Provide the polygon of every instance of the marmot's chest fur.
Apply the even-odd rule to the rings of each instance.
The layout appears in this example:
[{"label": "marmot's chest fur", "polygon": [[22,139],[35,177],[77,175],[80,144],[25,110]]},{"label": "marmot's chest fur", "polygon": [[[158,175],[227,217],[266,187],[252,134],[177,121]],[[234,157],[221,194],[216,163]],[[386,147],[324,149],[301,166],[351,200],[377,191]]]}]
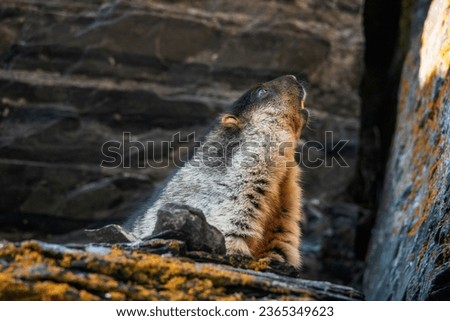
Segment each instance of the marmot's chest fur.
[{"label": "marmot's chest fur", "polygon": [[303,106],[306,93],[294,76],[284,76],[258,86],[250,90],[234,103],[229,113],[222,115],[213,129],[185,167],[179,169],[171,179],[162,189],[156,200],[150,205],[143,214],[133,219],[130,225],[134,234],[141,238],[150,235],[155,227],[157,210],[168,202],[183,203],[201,209],[209,222],[225,234],[227,253],[241,253],[258,257],[269,257],[295,265],[300,266],[300,252],[301,189],[299,185],[300,170],[294,159],[295,148],[301,132],[307,121],[308,113]]}]

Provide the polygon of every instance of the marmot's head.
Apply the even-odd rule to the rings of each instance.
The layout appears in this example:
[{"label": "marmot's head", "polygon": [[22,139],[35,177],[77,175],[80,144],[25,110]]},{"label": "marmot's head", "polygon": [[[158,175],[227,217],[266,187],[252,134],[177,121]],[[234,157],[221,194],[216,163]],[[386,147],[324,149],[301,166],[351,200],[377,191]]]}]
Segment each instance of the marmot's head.
[{"label": "marmot's head", "polygon": [[308,119],[308,110],[304,107],[304,103],[306,96],[306,92],[304,88],[298,81],[295,76],[290,75],[286,75],[265,83],[260,84],[249,90],[234,103],[231,109],[231,112],[224,115],[221,120],[222,124],[227,127],[236,128],[243,128],[247,124],[254,122],[269,123],[276,123],[288,126],[298,138],[306,124]]}]

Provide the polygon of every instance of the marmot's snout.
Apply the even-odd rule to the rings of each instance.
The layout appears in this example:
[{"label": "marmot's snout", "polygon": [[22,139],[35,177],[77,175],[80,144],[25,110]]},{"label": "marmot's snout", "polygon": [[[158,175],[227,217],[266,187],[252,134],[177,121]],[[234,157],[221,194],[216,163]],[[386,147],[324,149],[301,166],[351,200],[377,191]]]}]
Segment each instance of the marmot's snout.
[{"label": "marmot's snout", "polygon": [[277,78],[267,84],[276,89],[281,105],[288,107],[284,110],[289,114],[287,118],[292,120],[291,125],[299,138],[302,129],[306,126],[309,116],[309,112],[305,107],[306,91],[303,85],[299,82],[295,76],[291,75],[286,75]]},{"label": "marmot's snout", "polygon": [[300,102],[301,102],[301,108],[304,108],[304,104],[306,97],[306,91],[304,87],[298,80],[294,75],[286,75],[275,79],[275,81],[279,80],[286,83],[283,87],[289,92],[290,87],[294,87],[294,89],[296,92]]}]

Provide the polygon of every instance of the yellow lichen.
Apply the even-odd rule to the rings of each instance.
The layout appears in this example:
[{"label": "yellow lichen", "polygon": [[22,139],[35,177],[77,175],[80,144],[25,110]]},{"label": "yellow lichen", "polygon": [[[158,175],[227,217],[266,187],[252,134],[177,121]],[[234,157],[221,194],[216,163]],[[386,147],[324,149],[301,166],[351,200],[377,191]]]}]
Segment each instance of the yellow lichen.
[{"label": "yellow lichen", "polygon": [[[37,241],[27,241],[18,246],[6,242],[0,250],[0,258],[5,258],[9,263],[0,273],[0,300],[96,300],[100,299],[123,300],[233,300],[249,299],[241,292],[255,281],[253,276],[224,269],[217,265],[197,263],[188,259],[168,258],[139,251],[129,251],[114,248],[107,254],[98,254],[75,250],[53,253],[51,249],[44,249]],[[241,264],[251,266],[256,270],[268,268],[269,262],[265,260],[254,261],[246,258]],[[289,297],[289,290],[262,284],[275,293]],[[307,294],[292,296],[298,299],[308,297]],[[81,263],[82,269],[78,271]]]}]

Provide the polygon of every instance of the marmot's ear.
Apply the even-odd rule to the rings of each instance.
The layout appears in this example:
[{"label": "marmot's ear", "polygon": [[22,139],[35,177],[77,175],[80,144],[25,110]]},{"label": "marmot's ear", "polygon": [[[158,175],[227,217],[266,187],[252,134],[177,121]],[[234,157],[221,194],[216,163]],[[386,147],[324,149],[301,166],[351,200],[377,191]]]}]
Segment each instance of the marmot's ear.
[{"label": "marmot's ear", "polygon": [[300,114],[302,118],[302,130],[304,129],[307,124],[309,117],[309,112],[306,108],[302,107],[304,108],[300,109]]},{"label": "marmot's ear", "polygon": [[221,117],[221,122],[225,127],[232,128],[238,128],[240,124],[240,122],[238,118],[234,115],[230,114],[226,114]]}]

